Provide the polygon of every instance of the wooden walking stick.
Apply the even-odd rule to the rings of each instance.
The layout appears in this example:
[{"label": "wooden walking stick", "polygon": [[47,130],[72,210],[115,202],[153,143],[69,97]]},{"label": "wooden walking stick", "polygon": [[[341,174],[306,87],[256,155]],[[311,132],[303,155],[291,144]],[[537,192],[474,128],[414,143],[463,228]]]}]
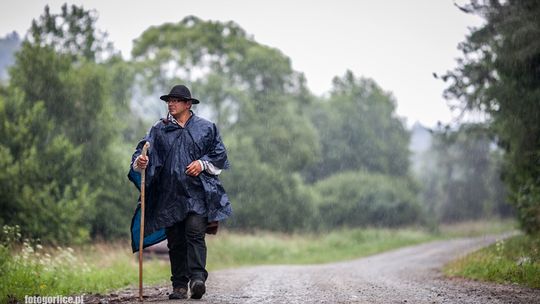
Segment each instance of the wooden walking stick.
[{"label": "wooden walking stick", "polygon": [[[145,212],[145,173],[146,169],[143,169],[141,173],[141,182],[140,193],[141,197],[140,218],[140,230],[139,251],[139,300],[143,302],[143,248],[144,234]],[[147,151],[150,145],[147,141],[142,150],[142,156],[147,156]]]}]

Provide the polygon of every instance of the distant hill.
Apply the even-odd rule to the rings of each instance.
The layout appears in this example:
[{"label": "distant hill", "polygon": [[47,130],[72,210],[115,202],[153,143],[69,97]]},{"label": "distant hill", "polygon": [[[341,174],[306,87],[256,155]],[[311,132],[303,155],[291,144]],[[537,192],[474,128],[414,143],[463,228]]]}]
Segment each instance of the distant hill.
[{"label": "distant hill", "polygon": [[6,81],[8,78],[8,68],[15,63],[15,54],[19,49],[21,45],[21,40],[17,32],[15,31],[0,39],[0,81]]}]

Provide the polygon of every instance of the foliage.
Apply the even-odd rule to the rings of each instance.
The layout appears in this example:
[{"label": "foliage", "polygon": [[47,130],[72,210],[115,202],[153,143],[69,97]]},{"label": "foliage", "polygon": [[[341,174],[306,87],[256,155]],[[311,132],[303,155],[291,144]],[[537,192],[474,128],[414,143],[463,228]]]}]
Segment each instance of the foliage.
[{"label": "foliage", "polygon": [[307,169],[306,179],[315,181],[343,170],[361,170],[398,176],[404,176],[408,174],[409,166],[409,154],[408,149],[409,135],[402,121],[395,116],[396,103],[390,93],[384,92],[372,79],[356,78],[352,72],[348,71],[342,78],[334,78],[334,85],[329,100],[320,100],[313,108],[311,112],[311,118],[319,134],[322,147],[322,156],[318,162]]},{"label": "foliage", "polygon": [[84,210],[95,202],[95,196],[89,191],[87,183],[80,178],[81,174],[79,164],[81,157],[81,149],[76,147],[63,135],[53,133],[53,123],[47,120],[43,102],[38,102],[29,107],[25,106],[24,95],[15,90],[11,95],[0,98],[0,116],[2,123],[0,130],[0,150],[4,156],[0,162],[0,202],[2,210],[0,224],[20,224],[24,234],[47,241],[84,241],[89,239],[89,227],[85,217]]},{"label": "foliage", "polygon": [[48,5],[45,6],[44,13],[40,16],[38,20],[33,19],[29,34],[28,41],[33,45],[42,47],[47,46],[51,47],[57,52],[70,55],[75,58],[80,57],[93,62],[104,50],[112,51],[112,45],[105,42],[106,34],[98,32],[95,26],[97,19],[97,12],[86,10],[81,6],[63,4],[60,14],[52,14]]},{"label": "foliage", "polygon": [[[194,16],[189,16],[177,23],[167,23],[160,26],[150,28],[134,41],[132,55],[135,61],[141,64],[144,78],[151,92],[163,92],[179,81],[192,83],[199,79],[203,79],[210,73],[214,73],[220,76],[225,76],[233,86],[239,87],[253,94],[273,92],[284,93],[286,89],[294,88],[300,76],[292,71],[289,59],[278,50],[259,44],[249,38],[244,30],[233,22],[204,21]],[[210,100],[211,105],[222,100]]]},{"label": "foliage", "polygon": [[496,134],[498,142],[505,152],[505,182],[508,186],[510,200],[514,205],[524,230],[530,233],[540,232],[540,190],[537,186],[540,182],[540,140],[540,125],[537,120],[540,115],[540,78],[538,74],[540,62],[540,42],[537,38],[540,26],[540,4],[537,0],[517,1],[475,1],[461,8],[466,12],[482,16],[487,21],[481,27],[475,28],[459,46],[463,53],[463,58],[459,59],[457,68],[442,77],[451,83],[445,93],[448,98],[456,99],[460,102],[456,106],[465,111],[481,111],[488,114],[488,123],[491,130]]},{"label": "foliage", "polygon": [[[132,53],[137,69],[138,85],[147,88],[146,92],[153,96],[166,92],[175,84],[180,82],[191,83],[193,91],[205,101],[197,106],[226,133],[229,127],[241,120],[246,124],[255,125],[275,125],[270,119],[277,115],[276,111],[284,107],[291,107],[293,113],[300,111],[299,106],[308,101],[304,76],[292,70],[290,59],[278,50],[259,44],[247,35],[243,29],[233,22],[224,22],[205,21],[190,15],[177,23],[168,23],[147,29],[135,42]],[[310,127],[303,120],[296,124],[300,130],[305,126]],[[288,121],[289,117],[286,113],[284,127],[290,127],[293,123]]]},{"label": "foliage", "polygon": [[329,228],[345,226],[352,227],[381,226],[400,226],[418,223],[422,220],[422,209],[416,197],[415,188],[408,179],[364,172],[343,172],[317,182],[314,186],[317,195],[320,199],[318,206],[321,225]]},{"label": "foliage", "polygon": [[[263,100],[246,105],[242,110],[243,114],[231,128],[229,132],[235,137],[247,137],[251,139],[255,153],[259,156],[259,161],[267,164],[285,174],[289,172],[299,172],[307,166],[314,164],[319,159],[320,151],[320,141],[312,122],[304,116],[299,115],[295,108],[298,106],[291,97],[273,96],[269,94]],[[245,146],[246,142],[241,144]]]},{"label": "foliage", "polygon": [[[64,6],[63,17],[70,24],[50,30],[56,17],[50,15],[47,8],[41,23],[34,22],[32,29],[34,33],[47,34],[55,39],[25,40],[16,56],[16,62],[10,71],[10,82],[2,97],[4,115],[2,145],[3,151],[12,159],[1,164],[5,168],[0,175],[2,181],[2,203],[10,212],[2,213],[0,222],[21,225],[24,236],[40,237],[45,241],[69,242],[86,239],[90,236],[115,237],[126,235],[130,219],[124,215],[131,212],[133,202],[125,198],[134,197],[129,185],[124,182],[125,168],[120,161],[129,157],[126,152],[119,153],[118,148],[124,147],[121,135],[130,136],[125,122],[113,117],[121,114],[128,120],[129,98],[128,90],[132,81],[130,69],[120,58],[112,57],[103,63],[92,62],[86,51],[73,49],[68,46],[79,39],[79,34],[95,42],[89,33],[77,33],[78,23],[85,24],[85,30],[94,29],[93,19],[76,7],[66,11]],[[98,49],[92,48],[93,55],[98,55]],[[58,49],[59,44],[65,47]]]},{"label": "foliage", "polygon": [[493,282],[524,285],[533,288],[540,288],[540,237],[532,235],[519,235],[506,240],[500,240],[495,244],[466,256],[451,263],[445,267],[445,274],[452,276],[457,276]]},{"label": "foliage", "polygon": [[228,148],[232,163],[236,165],[233,170],[223,175],[223,182],[233,202],[234,215],[227,224],[228,227],[252,231],[259,229],[263,229],[289,232],[306,228],[310,225],[315,211],[312,202],[313,200],[298,174],[286,174],[262,161],[255,149],[251,139],[247,137],[236,141],[231,138]]},{"label": "foliage", "polygon": [[422,193],[422,199],[426,205],[431,218],[438,222],[454,222],[493,217],[505,217],[512,215],[512,211],[506,200],[506,189],[501,180],[501,169],[500,150],[496,149],[483,126],[476,124],[463,124],[456,130],[442,128],[434,130],[431,148],[423,156],[424,162],[419,178],[425,186]]}]

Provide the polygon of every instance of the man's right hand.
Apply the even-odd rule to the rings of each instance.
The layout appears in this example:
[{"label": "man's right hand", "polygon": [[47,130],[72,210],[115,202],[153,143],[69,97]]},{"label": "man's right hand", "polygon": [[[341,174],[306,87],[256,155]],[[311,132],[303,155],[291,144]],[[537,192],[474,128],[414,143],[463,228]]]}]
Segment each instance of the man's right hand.
[{"label": "man's right hand", "polygon": [[142,169],[146,169],[148,162],[148,156],[143,156],[141,155],[137,157],[136,161],[137,167]]}]

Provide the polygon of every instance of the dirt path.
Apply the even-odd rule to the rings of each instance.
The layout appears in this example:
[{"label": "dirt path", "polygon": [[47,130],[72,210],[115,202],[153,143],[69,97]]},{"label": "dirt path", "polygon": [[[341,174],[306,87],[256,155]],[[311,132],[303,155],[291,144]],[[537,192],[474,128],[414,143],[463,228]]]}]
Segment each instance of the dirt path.
[{"label": "dirt path", "polygon": [[[320,265],[298,266],[263,266],[217,271],[211,273],[207,285],[207,293],[198,303],[390,303],[540,303],[540,290],[522,288],[515,286],[482,283],[456,279],[444,279],[439,270],[444,264],[459,256],[496,241],[496,236],[487,237],[439,241],[400,249],[351,261]],[[194,302],[198,300],[171,301],[167,300],[168,286],[147,288],[144,293],[150,297],[144,302],[159,303],[173,303]],[[119,294],[100,299],[105,303],[126,302],[134,301],[131,295],[137,294],[137,290],[127,290]]]}]

